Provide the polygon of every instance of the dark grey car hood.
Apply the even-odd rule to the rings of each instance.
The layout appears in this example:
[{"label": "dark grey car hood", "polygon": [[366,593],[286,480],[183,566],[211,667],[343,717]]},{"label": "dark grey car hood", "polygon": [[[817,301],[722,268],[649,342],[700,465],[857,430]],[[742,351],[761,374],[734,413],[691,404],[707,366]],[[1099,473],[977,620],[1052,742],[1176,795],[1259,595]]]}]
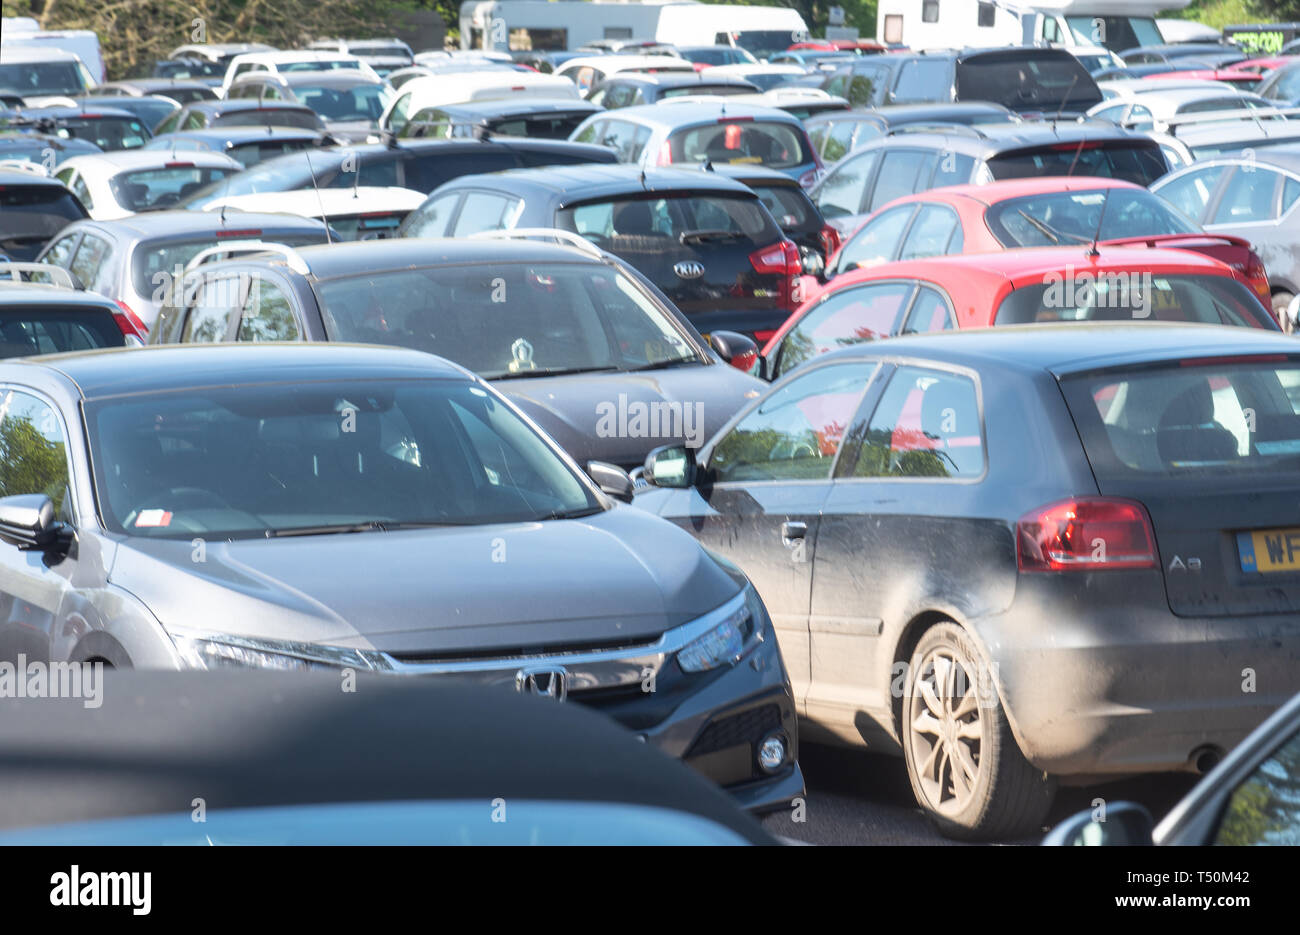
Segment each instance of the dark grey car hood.
[{"label": "dark grey car hood", "polygon": [[583,519],[520,524],[208,542],[203,562],[196,562],[193,542],[134,538],[122,543],[109,580],[141,599],[165,627],[417,654],[643,642],[720,606],[739,591],[738,581],[706,554],[689,534],[643,511],[623,506]]},{"label": "dark grey car hood", "polygon": [[[728,365],[680,367],[643,373],[595,374],[525,380],[498,380],[493,383],[556,440],[580,465],[594,459],[629,467],[641,464],[651,448],[682,441],[682,435],[665,435],[663,421],[673,422],[667,428],[690,428],[696,448],[709,440],[735,412],[766,389],[766,384]],[[649,413],[649,405],[680,402],[683,414],[680,420],[660,406],[658,435],[638,434],[637,412]],[[689,407],[692,423],[685,422]],[[647,419],[646,429],[655,430]]]}]

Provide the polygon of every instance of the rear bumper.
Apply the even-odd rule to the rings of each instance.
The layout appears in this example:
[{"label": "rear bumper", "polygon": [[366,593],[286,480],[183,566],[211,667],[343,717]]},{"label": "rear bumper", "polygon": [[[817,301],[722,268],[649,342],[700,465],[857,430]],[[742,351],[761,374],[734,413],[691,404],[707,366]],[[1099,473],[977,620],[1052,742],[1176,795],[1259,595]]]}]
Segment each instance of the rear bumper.
[{"label": "rear bumper", "polygon": [[1159,571],[1108,574],[1107,592],[1079,581],[1065,587],[1079,589],[1062,597],[1060,575],[1027,581],[1023,575],[1010,612],[980,621],[976,627],[995,667],[993,676],[1022,750],[1033,765],[1057,775],[1102,775],[1191,769],[1193,756],[1206,748],[1227,751],[1300,689],[1300,615],[1206,618],[1177,617],[1168,610]]},{"label": "rear bumper", "polygon": [[686,313],[688,320],[702,334],[707,335],[714,331],[725,330],[738,332],[751,338],[755,338],[755,332],[773,332],[779,329],[789,317],[791,312],[784,309],[768,307],[769,308],[723,309],[704,311],[693,311]]}]

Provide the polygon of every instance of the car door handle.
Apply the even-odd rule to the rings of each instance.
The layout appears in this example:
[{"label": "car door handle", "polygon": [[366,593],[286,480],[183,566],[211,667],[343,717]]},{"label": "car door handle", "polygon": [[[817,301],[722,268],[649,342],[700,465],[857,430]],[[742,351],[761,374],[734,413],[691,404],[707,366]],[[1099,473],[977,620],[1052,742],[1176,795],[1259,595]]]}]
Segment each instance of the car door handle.
[{"label": "car door handle", "polygon": [[805,539],[807,528],[807,523],[787,521],[781,527],[782,542],[787,548],[792,548]]}]

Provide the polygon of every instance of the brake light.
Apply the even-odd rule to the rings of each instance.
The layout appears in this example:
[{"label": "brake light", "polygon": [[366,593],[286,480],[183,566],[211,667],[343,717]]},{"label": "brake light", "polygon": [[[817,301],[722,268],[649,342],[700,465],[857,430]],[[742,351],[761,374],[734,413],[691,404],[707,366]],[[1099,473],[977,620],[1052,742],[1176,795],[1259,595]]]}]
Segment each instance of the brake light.
[{"label": "brake light", "polygon": [[823,248],[823,252],[828,261],[841,245],[842,241],[840,234],[836,228],[829,224],[824,226],[819,235],[819,238]]},{"label": "brake light", "polygon": [[262,234],[261,229],[247,229],[245,230],[224,230],[216,232],[217,239],[232,238],[259,238]]},{"label": "brake light", "polygon": [[1081,150],[1088,150],[1100,148],[1104,146],[1104,141],[1087,141],[1079,141],[1081,142],[1055,144],[1048,148],[1054,151],[1074,152]]},{"label": "brake light", "polygon": [[148,330],[139,317],[121,300],[116,300],[115,304],[121,311],[114,313],[113,317],[121,332],[127,338],[135,337],[142,342],[146,340]]},{"label": "brake light", "polygon": [[732,117],[722,117],[718,119],[717,123],[722,124],[728,123],[749,122],[753,122],[755,118],[752,116],[736,116]]},{"label": "brake light", "polygon": [[1261,259],[1252,248],[1248,253],[1248,259],[1245,265],[1244,276],[1259,296],[1264,305],[1271,309],[1272,303],[1271,290],[1268,281],[1266,269]]},{"label": "brake light", "polygon": [[1036,509],[1020,518],[1016,526],[1018,567],[1021,572],[1141,569],[1157,567],[1153,531],[1145,509],[1139,502],[1119,499],[1087,497],[1059,501]]},{"label": "brake light", "polygon": [[658,165],[663,166],[670,165],[672,161],[671,143],[666,139],[661,146],[657,162]]},{"label": "brake light", "polygon": [[164,164],[164,168],[194,168],[194,162],[174,161],[176,162],[167,162]]},{"label": "brake light", "polygon": [[782,241],[754,252],[748,257],[757,274],[780,275],[782,279],[779,286],[778,305],[782,308],[792,312],[797,305],[793,298],[797,293],[797,280],[802,274],[802,263],[798,248],[793,241],[784,238]]}]

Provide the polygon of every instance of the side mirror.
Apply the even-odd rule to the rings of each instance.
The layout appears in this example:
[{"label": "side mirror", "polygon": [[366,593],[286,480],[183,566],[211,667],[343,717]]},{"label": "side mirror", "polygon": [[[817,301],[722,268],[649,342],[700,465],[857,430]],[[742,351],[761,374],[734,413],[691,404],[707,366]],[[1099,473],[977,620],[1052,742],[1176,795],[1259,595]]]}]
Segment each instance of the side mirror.
[{"label": "side mirror", "polygon": [[616,465],[599,461],[590,461],[587,465],[587,472],[603,493],[624,502],[632,503],[634,494],[634,482],[628,473]]},{"label": "side mirror", "polygon": [[68,540],[71,531],[66,525],[56,519],[53,501],[43,493],[0,498],[0,540],[15,546],[24,551],[47,551]]},{"label": "side mirror", "polygon": [[645,462],[643,477],[648,484],[664,488],[684,489],[694,485],[697,469],[694,451],[682,445],[670,445],[656,448],[649,453]]},{"label": "side mirror", "polygon": [[729,331],[714,331],[708,337],[709,344],[724,361],[734,367],[746,372],[750,371],[758,359],[759,349],[755,341],[744,335]]},{"label": "side mirror", "polygon": [[1128,801],[1103,805],[1104,811],[1099,819],[1095,810],[1081,811],[1064,820],[1049,832],[1041,843],[1045,846],[1150,846],[1154,844],[1153,834],[1155,825],[1153,818],[1143,806]]},{"label": "side mirror", "polygon": [[808,247],[800,247],[802,272],[807,275],[821,278],[825,270],[825,260],[821,253]]}]

